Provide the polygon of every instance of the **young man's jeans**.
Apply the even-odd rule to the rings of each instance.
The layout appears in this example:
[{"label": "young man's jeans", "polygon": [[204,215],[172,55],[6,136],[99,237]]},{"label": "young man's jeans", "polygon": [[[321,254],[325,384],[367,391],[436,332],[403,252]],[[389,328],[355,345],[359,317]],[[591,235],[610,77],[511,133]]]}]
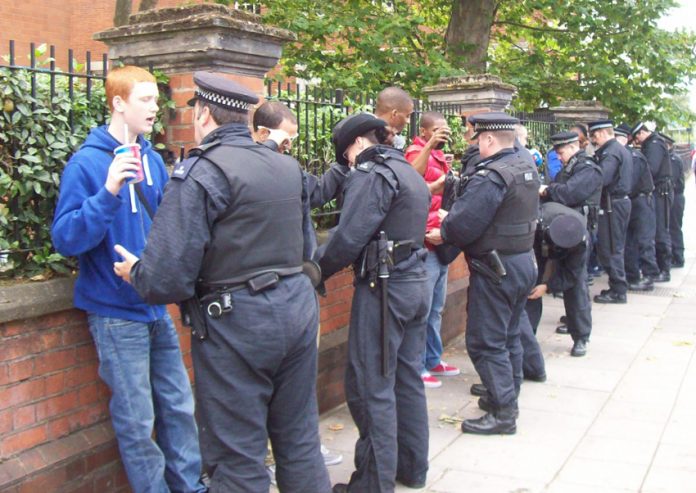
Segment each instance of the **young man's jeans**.
[{"label": "young man's jeans", "polygon": [[[201,462],[197,430],[194,418],[194,404],[190,383],[181,355],[177,333],[169,316],[151,323],[143,323],[89,314],[88,320],[99,358],[99,374],[112,391],[110,410],[112,423],[118,442],[122,461],[134,492],[163,493],[168,492],[197,493],[207,491],[200,480]],[[156,434],[156,443],[152,437],[153,427]]]},{"label": "young man's jeans", "polygon": [[430,309],[427,321],[427,330],[425,351],[423,357],[423,371],[429,370],[439,364],[443,349],[440,332],[441,328],[442,314],[446,298],[448,266],[441,263],[438,259],[434,251],[429,251],[425,261],[425,268],[428,279],[428,289],[432,296],[430,305]]}]

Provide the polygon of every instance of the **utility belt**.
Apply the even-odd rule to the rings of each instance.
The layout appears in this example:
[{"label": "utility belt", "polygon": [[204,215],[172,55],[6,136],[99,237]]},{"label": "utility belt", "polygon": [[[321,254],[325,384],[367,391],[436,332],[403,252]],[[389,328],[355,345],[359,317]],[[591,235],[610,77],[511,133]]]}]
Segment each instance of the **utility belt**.
[{"label": "utility belt", "polygon": [[252,296],[274,288],[279,284],[281,278],[302,272],[302,267],[274,271],[267,271],[259,273],[243,281],[233,283],[216,285],[200,283],[196,287],[196,295],[180,304],[181,317],[183,325],[191,327],[192,335],[200,340],[206,339],[208,334],[207,317],[217,319],[233,310],[232,292],[247,289]]},{"label": "utility belt", "polygon": [[668,196],[673,190],[673,186],[672,182],[670,178],[666,178],[659,181],[655,183],[655,191],[657,195],[664,196]]},{"label": "utility belt", "polygon": [[638,198],[643,197],[649,198],[652,197],[652,192],[640,192],[630,196],[630,199],[633,200]]},{"label": "utility belt", "polygon": [[594,231],[598,223],[599,206],[591,204],[585,204],[580,206],[580,210],[578,211],[584,215],[587,221],[587,230],[591,232]]},{"label": "utility belt", "polygon": [[612,201],[628,199],[629,197],[628,195],[624,194],[621,194],[617,195],[611,195],[611,197]]},{"label": "utility belt", "polygon": [[499,286],[503,279],[507,274],[501,256],[496,249],[478,256],[467,255],[468,264],[471,269],[487,278]]},{"label": "utility belt", "polygon": [[366,245],[357,261],[357,266],[359,267],[356,271],[360,279],[376,279],[379,274],[379,269],[381,262],[381,257],[385,255],[386,264],[390,272],[401,262],[410,258],[413,252],[422,248],[422,246],[418,245],[412,240],[386,241],[386,251],[380,252],[380,240],[374,240]]}]

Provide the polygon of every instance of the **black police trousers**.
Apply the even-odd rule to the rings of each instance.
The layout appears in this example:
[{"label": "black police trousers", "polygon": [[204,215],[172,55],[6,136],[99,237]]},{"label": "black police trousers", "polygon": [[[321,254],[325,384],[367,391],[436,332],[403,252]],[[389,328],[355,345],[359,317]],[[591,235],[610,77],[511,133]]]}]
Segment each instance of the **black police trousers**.
[{"label": "black police trousers", "polygon": [[682,229],[685,204],[685,195],[682,193],[675,193],[674,200],[671,210],[670,223],[669,227],[671,239],[672,263],[676,265],[680,265],[684,263],[684,242]]},{"label": "black police trousers", "polygon": [[656,262],[655,243],[656,229],[654,204],[652,194],[648,195],[641,194],[631,200],[631,210],[624,255],[626,279],[630,284],[640,281],[641,276],[655,276],[660,273]]},{"label": "black police trousers", "polygon": [[370,287],[368,281],[356,279],[351,311],[348,346],[348,361],[345,378],[345,390],[348,407],[360,434],[355,446],[355,468],[349,483],[349,491],[355,493],[392,493],[395,488],[395,479],[412,484],[425,482],[428,468],[428,451],[429,433],[425,391],[420,375],[426,332],[426,322],[429,309],[429,296],[422,254],[414,254],[411,258],[397,265],[406,272],[393,273],[389,281],[389,316],[387,329],[389,337],[389,370],[387,376],[382,376],[381,359],[381,286]]},{"label": "black police trousers", "polygon": [[494,409],[514,409],[517,405],[517,400],[523,376],[523,353],[520,337],[520,318],[524,311],[527,298],[537,278],[537,269],[532,250],[519,254],[501,256],[507,273],[499,284],[470,268],[470,282],[468,290],[467,309],[468,314],[466,336],[467,351],[482,382],[486,387]]},{"label": "black police trousers", "polygon": [[671,243],[669,217],[671,213],[672,204],[674,196],[673,190],[670,190],[669,194],[664,195],[656,190],[653,193],[655,202],[656,222],[656,234],[655,239],[657,267],[663,272],[669,272],[671,267],[672,248]]},{"label": "black police trousers", "polygon": [[[600,263],[607,272],[609,279],[609,289],[618,294],[626,294],[627,288],[624,261],[624,251],[627,231],[631,210],[631,200],[627,198],[612,200],[613,210],[611,221],[611,231],[609,227],[609,217],[605,210],[601,210],[599,216],[599,225],[597,251]],[[610,234],[613,239],[613,252],[610,243]]]},{"label": "black police trousers", "polygon": [[535,330],[532,326],[525,307],[519,319],[521,344],[523,349],[523,376],[531,379],[539,378],[545,375],[545,363],[541,349],[535,335]]},{"label": "black police trousers", "polygon": [[204,466],[211,478],[210,493],[259,493],[268,491],[271,483],[264,464],[267,453],[267,439],[271,439],[276,465],[276,479],[281,492],[326,493],[331,491],[329,477],[321,455],[316,394],[318,309],[315,293],[308,278],[299,274],[282,279],[277,286],[254,295],[245,289],[232,292],[233,310],[216,319],[207,316],[208,338],[202,341],[192,338],[192,351],[196,383],[197,418]]},{"label": "black police trousers", "polygon": [[567,319],[566,324],[573,341],[581,340],[588,342],[592,327],[592,320],[591,311],[592,307],[585,275],[589,253],[588,248],[590,243],[586,242],[569,251],[567,256],[558,261],[563,264],[563,268],[568,270],[577,281],[563,291],[563,301]]}]

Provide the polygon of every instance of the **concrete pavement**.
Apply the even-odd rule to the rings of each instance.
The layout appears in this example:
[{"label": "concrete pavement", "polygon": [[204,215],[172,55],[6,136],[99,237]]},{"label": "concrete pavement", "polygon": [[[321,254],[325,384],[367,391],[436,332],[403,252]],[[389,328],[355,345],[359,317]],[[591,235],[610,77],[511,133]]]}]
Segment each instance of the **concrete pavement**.
[{"label": "concrete pavement", "polygon": [[[442,388],[427,390],[430,424],[430,470],[426,488],[418,491],[397,486],[397,492],[420,491],[432,493],[536,492],[563,493],[588,492],[696,492],[696,275],[696,192],[689,178],[685,219],[686,267],[672,270],[672,281],[647,294],[629,293],[628,305],[593,305],[593,331],[586,358],[570,358],[571,338],[555,334],[554,329],[563,310],[562,300],[546,297],[538,335],[546,360],[548,381],[544,383],[525,382],[519,399],[520,413],[517,435],[485,437],[461,434],[458,420],[480,416],[475,397],[469,395],[469,384],[479,381],[467,356],[463,338],[447,349],[445,359],[463,369],[461,376],[444,378]],[[333,482],[347,482],[352,470],[353,448],[357,433],[346,406],[322,416],[320,427],[324,445],[345,455],[342,465],[328,467]],[[593,296],[606,286],[606,278],[600,278],[590,290]]]}]

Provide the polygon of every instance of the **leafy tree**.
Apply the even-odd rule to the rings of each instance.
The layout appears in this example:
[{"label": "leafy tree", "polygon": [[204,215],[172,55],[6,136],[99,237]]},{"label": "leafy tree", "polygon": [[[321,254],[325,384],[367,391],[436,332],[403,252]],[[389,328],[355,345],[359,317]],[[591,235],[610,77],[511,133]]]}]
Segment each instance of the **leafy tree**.
[{"label": "leafy tree", "polygon": [[678,3],[673,0],[628,0],[620,2],[593,0],[574,2],[551,0],[411,0],[407,1],[347,0],[324,2],[313,0],[262,0],[265,21],[291,30],[298,34],[298,42],[284,48],[282,75],[321,80],[326,84],[347,89],[357,88],[374,92],[390,84],[399,84],[416,95],[443,75],[489,71],[518,86],[519,92],[515,105],[518,109],[531,110],[540,106],[552,106],[564,99],[595,99],[610,107],[615,118],[631,122],[645,117],[661,123],[687,121],[693,117],[679,99],[687,90],[688,82],[696,77],[695,36],[684,32],[670,33],[657,27],[657,21]]}]

